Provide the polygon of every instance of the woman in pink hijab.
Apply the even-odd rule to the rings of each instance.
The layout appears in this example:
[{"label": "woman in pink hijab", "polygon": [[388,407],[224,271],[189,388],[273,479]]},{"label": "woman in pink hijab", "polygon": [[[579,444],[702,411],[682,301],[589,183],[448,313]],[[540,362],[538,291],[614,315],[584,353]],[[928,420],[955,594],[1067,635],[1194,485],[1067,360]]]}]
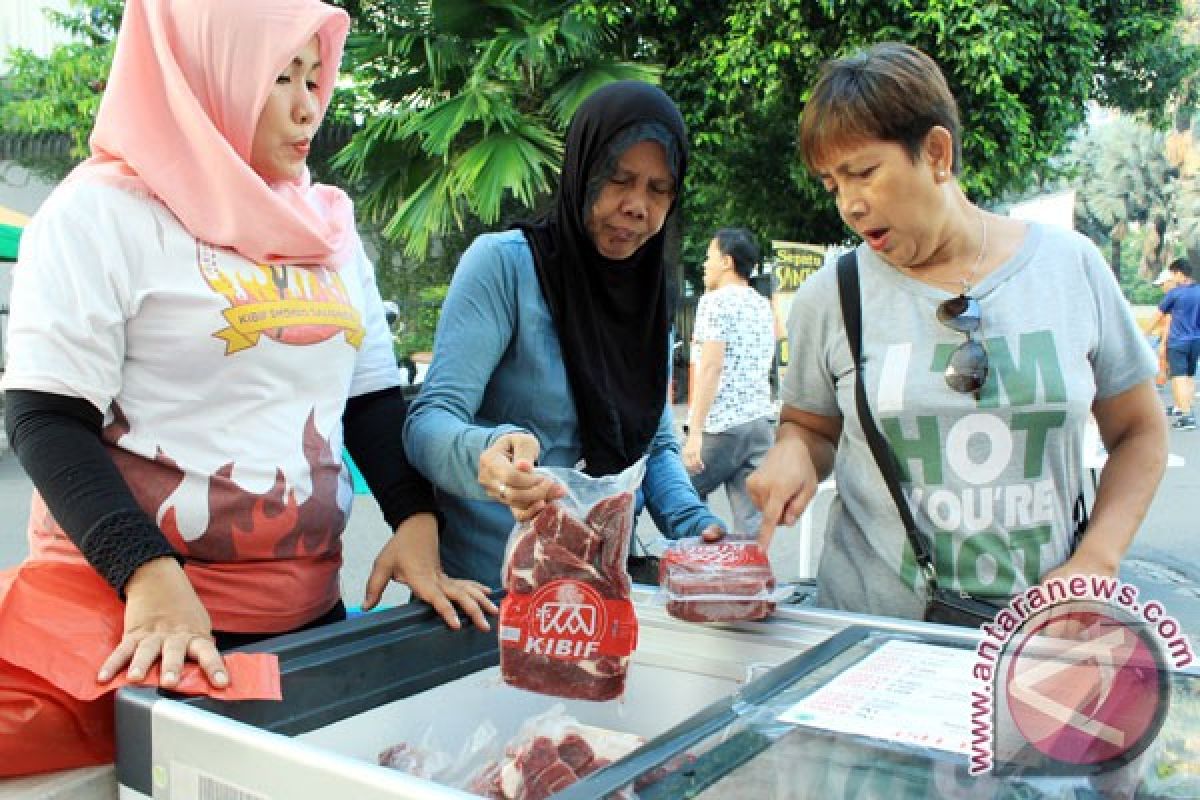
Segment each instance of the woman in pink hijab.
[{"label": "woman in pink hijab", "polygon": [[[111,760],[111,691],[98,690],[127,679],[176,687],[190,675],[215,692],[237,687],[238,674],[223,661],[220,649],[344,618],[337,573],[352,490],[341,456],[345,448],[354,456],[395,534],[380,553],[366,590],[364,607],[376,605],[389,580],[439,581],[440,614],[457,627],[456,603],[481,628],[493,607],[479,583],[404,574],[395,542],[437,542],[432,492],[404,458],[400,436],[406,411],[381,299],[354,225],[351,201],[341,190],[312,183],[304,160],[333,91],[348,25],[345,12],[314,0],[129,0],[92,139],[92,155],[51,195],[26,230],[13,287],[5,388],[8,438],[35,486],[27,562],[0,576],[0,776]],[[105,641],[99,660],[68,669],[48,654],[75,652],[82,641]],[[5,622],[40,592],[52,599],[14,626]],[[17,674],[28,691],[14,694]]]}]

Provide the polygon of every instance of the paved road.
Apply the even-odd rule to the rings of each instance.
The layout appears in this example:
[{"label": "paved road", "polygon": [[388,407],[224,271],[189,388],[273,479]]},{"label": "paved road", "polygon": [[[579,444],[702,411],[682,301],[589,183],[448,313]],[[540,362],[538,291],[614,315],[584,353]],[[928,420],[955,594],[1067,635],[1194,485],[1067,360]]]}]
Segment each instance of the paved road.
[{"label": "paved road", "polygon": [[1184,462],[1182,466],[1169,467],[1139,534],[1123,563],[1121,579],[1138,586],[1144,599],[1158,599],[1170,613],[1183,623],[1194,645],[1200,645],[1200,512],[1200,429],[1191,431],[1169,431],[1169,451]]},{"label": "paved road", "polygon": [[[1195,642],[1200,643],[1200,508],[1196,499],[1200,490],[1200,430],[1188,432],[1171,431],[1170,451],[1184,460],[1186,465],[1169,469],[1142,530],[1122,569],[1122,578],[1138,586],[1144,599],[1156,599],[1190,631]],[[343,591],[348,605],[359,604],[374,556],[389,534],[374,501],[368,496],[357,496],[345,541],[345,566],[342,579]],[[27,552],[24,533],[29,504],[30,484],[13,455],[0,444],[0,569],[19,562]],[[776,536],[780,549],[772,548],[772,557],[783,580],[793,576],[796,560],[795,537]],[[405,589],[395,585],[385,596],[385,604],[402,603],[408,597]],[[657,533],[645,514],[637,527],[643,539],[653,539]],[[711,497],[715,512],[727,518],[728,507],[722,492]]]}]

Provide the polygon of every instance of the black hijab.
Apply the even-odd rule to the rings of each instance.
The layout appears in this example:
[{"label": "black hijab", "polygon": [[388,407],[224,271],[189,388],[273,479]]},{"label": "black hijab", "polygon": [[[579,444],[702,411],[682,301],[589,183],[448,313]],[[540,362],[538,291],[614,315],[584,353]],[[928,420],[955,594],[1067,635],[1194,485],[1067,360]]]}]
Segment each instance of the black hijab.
[{"label": "black hijab", "polygon": [[[666,401],[669,365],[668,341],[670,320],[664,250],[665,232],[676,205],[686,169],[686,130],[683,118],[671,99],[659,87],[635,81],[621,81],[605,85],[590,95],[578,109],[568,128],[562,173],[553,208],[541,220],[517,223],[530,244],[540,287],[553,317],[577,413],[586,473],[595,476],[616,473],[643,457],[655,433]],[[661,141],[666,148],[676,196],[662,229],[626,260],[611,260],[598,253],[584,224],[597,193],[623,151],[643,140]]]}]

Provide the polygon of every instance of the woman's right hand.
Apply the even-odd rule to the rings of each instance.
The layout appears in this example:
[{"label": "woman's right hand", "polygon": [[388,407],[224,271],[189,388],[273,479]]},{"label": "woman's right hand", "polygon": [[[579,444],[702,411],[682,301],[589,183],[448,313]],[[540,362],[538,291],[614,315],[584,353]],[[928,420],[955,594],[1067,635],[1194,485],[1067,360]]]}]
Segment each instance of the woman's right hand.
[{"label": "woman's right hand", "polygon": [[780,439],[768,452],[759,468],[747,478],[746,487],[751,500],[763,513],[757,542],[764,551],[768,549],[778,525],[794,525],[815,495],[819,479],[808,450],[804,443],[798,439]]},{"label": "woman's right hand", "polygon": [[510,433],[501,436],[480,455],[477,479],[489,496],[509,507],[517,521],[523,522],[533,518],[552,501],[565,496],[566,490],[561,484],[547,476],[536,473],[534,469],[541,448],[537,438],[527,433]]},{"label": "woman's right hand", "polygon": [[127,666],[129,679],[136,682],[143,680],[154,663],[160,661],[160,685],[168,688],[178,684],[185,660],[196,661],[213,687],[224,688],[229,684],[228,673],[212,635],[210,618],[180,564],[172,557],[160,557],[147,562],[137,568],[125,585],[126,602],[122,640],[101,667],[96,680],[106,683]]}]

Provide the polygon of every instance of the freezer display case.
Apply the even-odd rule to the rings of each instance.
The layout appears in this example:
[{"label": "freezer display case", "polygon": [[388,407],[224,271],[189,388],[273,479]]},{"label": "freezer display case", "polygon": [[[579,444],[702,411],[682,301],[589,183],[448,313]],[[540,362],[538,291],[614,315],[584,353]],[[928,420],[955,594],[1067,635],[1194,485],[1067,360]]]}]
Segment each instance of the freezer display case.
[{"label": "freezer display case", "polygon": [[[911,626],[906,630],[868,624],[851,626],[745,686],[731,702],[715,704],[598,775],[555,795],[556,800],[614,797],[622,787],[636,785],[639,800],[698,797],[707,800],[869,798],[913,800],[928,798],[982,798],[1079,800],[1109,798],[1200,798],[1200,673],[1158,669],[1163,702],[1142,744],[1118,757],[1086,763],[1050,758],[1024,736],[1031,728],[1014,724],[1003,695],[992,708],[980,703],[969,678],[977,644],[942,626]],[[661,765],[677,762],[685,754],[685,767],[662,773]],[[1038,710],[1052,716],[1051,695]],[[987,738],[981,737],[980,718],[990,726]],[[638,779],[649,774],[656,779],[638,787]],[[1086,717],[1071,722],[1090,731]]]},{"label": "freezer display case", "polygon": [[507,687],[499,678],[496,634],[467,629],[451,632],[433,612],[422,606],[400,607],[309,632],[281,637],[248,649],[269,650],[279,655],[284,702],[224,702],[206,698],[186,698],[151,689],[125,688],[117,695],[118,775],[121,797],[254,799],[281,798],[468,797],[463,791],[377,765],[379,753],[402,742],[460,758],[466,742],[488,728],[501,750],[527,720],[561,705],[565,713],[587,726],[649,740],[735,692],[749,680],[828,638],[841,624],[832,619],[825,624],[747,623],[735,626],[701,626],[672,619],[643,592],[635,592],[641,633],[623,698],[605,703],[562,700]]},{"label": "freezer display case", "polygon": [[[559,800],[591,798],[805,798],[1048,797],[1200,797],[1200,726],[1200,678],[1190,672],[1170,675],[1171,706],[1155,745],[1121,769],[1082,775],[1042,776],[1033,768],[1004,775],[970,775],[970,719],[963,700],[969,670],[962,671],[979,638],[975,632],[918,623],[783,607],[767,621],[704,626],[672,619],[645,594],[636,595],[641,632],[623,699],[604,703],[565,701],[510,688],[500,681],[495,634],[449,631],[431,611],[418,607],[401,608],[261,644],[280,656],[284,702],[228,703],[127,687],[117,696],[118,772],[121,798],[252,800],[316,798],[467,798],[502,785],[512,772],[493,771],[491,785],[479,778],[532,719],[567,718],[587,733],[601,767],[552,795]],[[416,775],[379,765],[379,757],[387,752]]]}]

